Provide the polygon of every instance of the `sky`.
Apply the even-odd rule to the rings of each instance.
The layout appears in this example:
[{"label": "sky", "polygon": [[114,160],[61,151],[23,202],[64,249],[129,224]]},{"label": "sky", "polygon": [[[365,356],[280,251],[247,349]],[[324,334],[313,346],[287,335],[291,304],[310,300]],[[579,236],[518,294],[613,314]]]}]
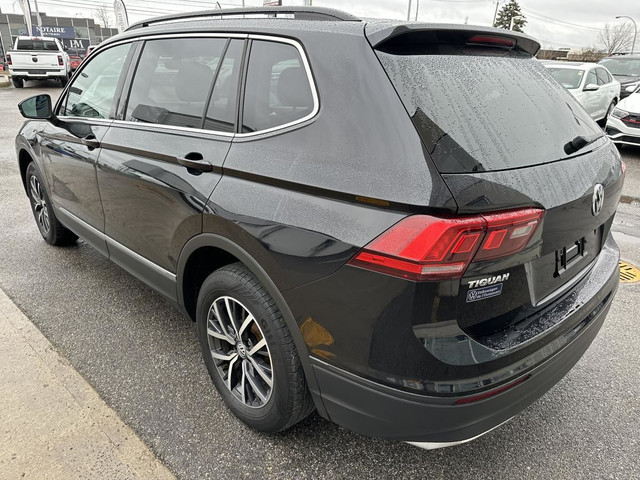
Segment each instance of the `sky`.
[{"label": "sky", "polygon": [[[528,21],[523,31],[539,40],[545,48],[578,48],[599,46],[598,34],[607,23],[613,24],[630,20],[616,20],[614,16],[625,15],[634,18],[640,27],[640,0],[617,0],[613,3],[602,0],[521,0],[519,4]],[[491,25],[496,7],[496,2],[491,0],[412,0],[411,18],[415,19],[417,2],[419,5],[418,20],[423,22],[446,23],[468,23],[474,25]],[[338,8],[361,17],[407,19],[409,0],[313,0],[313,6]],[[130,23],[159,15],[212,8],[216,2],[211,0],[124,0],[128,10]],[[96,8],[102,5],[112,8],[113,2],[108,0],[37,0],[40,11],[52,16],[89,16],[93,18]],[[17,0],[0,0],[0,8],[7,13],[21,13]],[[242,0],[220,0],[222,8],[241,6]],[[247,6],[262,6],[262,0],[244,0]],[[284,5],[303,4],[302,0],[283,0]],[[636,49],[640,48],[640,38],[637,39]],[[30,0],[34,11],[34,0]],[[501,7],[506,0],[499,1]]]}]

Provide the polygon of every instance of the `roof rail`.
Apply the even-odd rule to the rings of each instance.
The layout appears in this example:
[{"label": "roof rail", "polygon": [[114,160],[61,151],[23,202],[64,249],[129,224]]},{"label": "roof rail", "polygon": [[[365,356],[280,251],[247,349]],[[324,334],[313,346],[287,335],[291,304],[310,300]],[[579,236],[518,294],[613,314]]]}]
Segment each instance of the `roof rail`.
[{"label": "roof rail", "polygon": [[241,18],[247,15],[293,15],[293,19],[302,20],[341,21],[361,21],[359,18],[340,10],[321,7],[252,7],[250,8],[240,8],[209,10],[181,13],[157,17],[136,23],[130,26],[127,30],[132,30],[160,23],[198,18],[206,18],[225,17]]}]

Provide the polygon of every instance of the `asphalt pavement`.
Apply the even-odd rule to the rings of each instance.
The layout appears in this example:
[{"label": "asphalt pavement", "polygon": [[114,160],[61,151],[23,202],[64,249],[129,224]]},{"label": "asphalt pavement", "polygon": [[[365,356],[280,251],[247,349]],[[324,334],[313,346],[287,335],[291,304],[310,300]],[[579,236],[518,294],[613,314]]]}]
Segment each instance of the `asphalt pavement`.
[{"label": "asphalt pavement", "polygon": [[[14,138],[22,121],[15,105],[22,99],[43,91],[57,97],[61,89],[43,83],[20,90],[0,88],[0,283],[1,287],[73,367],[94,387],[101,397],[179,479],[226,478],[331,479],[388,478],[542,478],[547,479],[640,478],[640,354],[640,283],[622,284],[604,326],[594,343],[573,370],[542,398],[506,424],[470,444],[427,452],[406,444],[362,437],[325,421],[315,414],[286,432],[275,435],[259,434],[240,423],[227,411],[211,383],[200,355],[194,326],[158,294],[101,256],[84,242],[68,248],[49,247],[40,237],[21,184],[14,149]],[[640,149],[624,148],[622,153],[627,165],[626,195],[614,228],[624,259],[640,266],[640,184]]]}]

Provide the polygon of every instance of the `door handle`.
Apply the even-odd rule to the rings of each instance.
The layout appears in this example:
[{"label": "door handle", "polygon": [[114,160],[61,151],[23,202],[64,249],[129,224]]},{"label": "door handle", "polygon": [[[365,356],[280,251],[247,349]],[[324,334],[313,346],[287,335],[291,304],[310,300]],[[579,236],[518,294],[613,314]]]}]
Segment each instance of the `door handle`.
[{"label": "door handle", "polygon": [[202,154],[195,152],[191,152],[182,157],[176,157],[177,163],[188,168],[207,172],[213,170],[212,164],[204,160]]},{"label": "door handle", "polygon": [[90,149],[100,148],[100,143],[93,134],[90,134],[85,137],[81,138],[81,143],[86,146]]}]

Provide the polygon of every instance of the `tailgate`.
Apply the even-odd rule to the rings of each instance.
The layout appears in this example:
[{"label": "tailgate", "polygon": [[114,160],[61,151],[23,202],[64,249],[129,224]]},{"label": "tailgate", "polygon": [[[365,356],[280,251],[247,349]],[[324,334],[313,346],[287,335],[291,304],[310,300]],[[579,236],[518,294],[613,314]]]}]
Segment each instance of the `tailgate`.
[{"label": "tailgate", "polygon": [[12,61],[12,68],[15,69],[35,69],[33,70],[42,69],[61,68],[58,59],[58,53],[38,52],[13,51],[10,52]]},{"label": "tailgate", "polygon": [[[460,214],[502,210],[523,206],[537,206],[545,209],[544,219],[528,247],[518,254],[496,261],[471,264],[462,280],[457,300],[457,316],[460,327],[475,338],[491,334],[526,318],[539,311],[569,291],[587,274],[600,252],[609,232],[622,191],[623,178],[618,151],[608,142],[603,146],[581,156],[549,164],[502,172],[490,172],[471,174],[447,174],[441,175],[458,203]],[[602,191],[593,196],[602,184]],[[479,282],[486,280],[486,286]]]}]

